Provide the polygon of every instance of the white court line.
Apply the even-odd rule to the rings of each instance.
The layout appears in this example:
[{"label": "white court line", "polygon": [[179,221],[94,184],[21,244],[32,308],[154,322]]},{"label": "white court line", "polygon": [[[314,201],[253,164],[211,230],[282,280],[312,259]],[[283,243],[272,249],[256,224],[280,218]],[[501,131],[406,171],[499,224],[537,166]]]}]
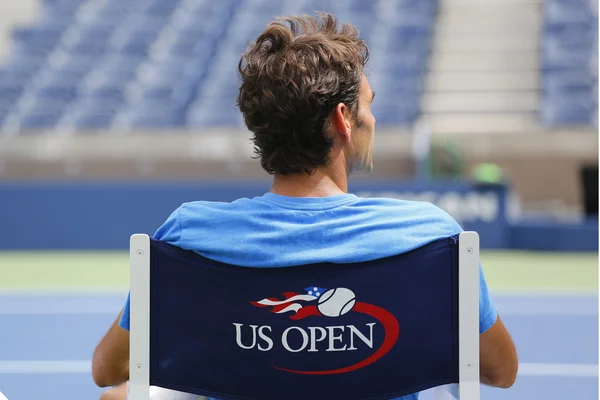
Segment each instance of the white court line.
[{"label": "white court line", "polygon": [[94,315],[107,316],[116,316],[124,305],[118,305],[120,306],[109,309],[83,309],[79,308],[69,309],[56,309],[52,310],[41,308],[26,308],[28,307],[6,309],[0,306],[0,316],[9,316],[13,315],[20,316],[26,315],[39,316],[50,316],[54,315],[59,316],[75,315],[82,316],[90,316]]},{"label": "white court line", "polygon": [[542,376],[549,377],[547,376],[564,377],[598,377],[598,365],[594,364],[563,364],[541,363],[519,363],[519,376]]},{"label": "white court line", "polygon": [[23,360],[7,360],[5,361],[0,361],[0,374],[61,374],[84,373],[91,373],[91,360],[66,360],[62,361],[52,360],[45,361]]},{"label": "white court line", "polygon": [[[53,360],[45,361],[0,361],[0,374],[68,374],[91,373],[91,360],[69,360],[57,361]],[[519,376],[535,376],[576,377],[598,377],[598,365],[594,364],[563,364],[541,363],[521,363],[519,366]]]}]

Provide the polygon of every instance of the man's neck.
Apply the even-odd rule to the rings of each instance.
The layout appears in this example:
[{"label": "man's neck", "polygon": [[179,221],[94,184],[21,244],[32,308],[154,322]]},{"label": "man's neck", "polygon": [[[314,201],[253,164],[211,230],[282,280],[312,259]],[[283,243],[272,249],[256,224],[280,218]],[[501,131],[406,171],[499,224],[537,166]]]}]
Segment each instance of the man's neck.
[{"label": "man's neck", "polygon": [[273,180],[272,186],[270,192],[283,196],[294,197],[325,197],[343,194],[347,193],[348,189],[348,181],[346,176],[336,176],[321,170],[317,170],[313,175],[304,174],[290,175],[285,176],[281,175],[276,175]]}]

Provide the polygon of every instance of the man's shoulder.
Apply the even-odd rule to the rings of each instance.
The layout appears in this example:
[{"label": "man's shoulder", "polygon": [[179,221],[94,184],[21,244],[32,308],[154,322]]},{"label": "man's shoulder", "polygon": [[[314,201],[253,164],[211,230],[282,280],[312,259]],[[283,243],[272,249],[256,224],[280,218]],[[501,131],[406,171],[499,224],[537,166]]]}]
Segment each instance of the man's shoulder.
[{"label": "man's shoulder", "polygon": [[371,205],[384,207],[388,207],[422,209],[440,209],[433,204],[429,202],[421,201],[405,200],[396,198],[388,197],[357,197],[360,201],[357,203],[364,205]]},{"label": "man's shoulder", "polygon": [[196,213],[200,210],[212,210],[217,211],[222,210],[227,211],[239,209],[246,209],[260,206],[259,202],[255,201],[255,198],[248,198],[244,197],[231,201],[191,201],[182,203],[178,210],[183,213],[189,212]]},{"label": "man's shoulder", "polygon": [[447,213],[437,206],[430,202],[421,201],[405,200],[395,198],[379,197],[359,197],[359,201],[354,204],[359,207],[371,207],[389,212],[400,212],[405,213],[420,212],[447,217],[450,217]]},{"label": "man's shoulder", "polygon": [[462,229],[455,219],[442,209],[430,202],[406,200],[392,198],[378,197],[366,198],[368,197],[361,197],[359,202],[355,203],[357,207],[363,207],[373,210],[373,212],[380,215],[384,218],[391,220],[398,220],[409,226],[412,225],[416,227],[429,226],[438,226],[443,230],[447,230],[451,234],[461,233]]}]

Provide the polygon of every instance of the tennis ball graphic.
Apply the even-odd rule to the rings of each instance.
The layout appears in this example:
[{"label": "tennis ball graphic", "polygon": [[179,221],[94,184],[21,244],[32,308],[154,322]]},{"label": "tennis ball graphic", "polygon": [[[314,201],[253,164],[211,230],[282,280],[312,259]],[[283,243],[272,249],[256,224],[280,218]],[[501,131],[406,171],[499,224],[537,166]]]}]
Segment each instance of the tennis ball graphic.
[{"label": "tennis ball graphic", "polygon": [[356,302],[354,292],[346,288],[337,288],[335,289],[331,289],[322,294],[319,298],[317,308],[322,315],[329,317],[338,317],[347,313],[352,310]]}]

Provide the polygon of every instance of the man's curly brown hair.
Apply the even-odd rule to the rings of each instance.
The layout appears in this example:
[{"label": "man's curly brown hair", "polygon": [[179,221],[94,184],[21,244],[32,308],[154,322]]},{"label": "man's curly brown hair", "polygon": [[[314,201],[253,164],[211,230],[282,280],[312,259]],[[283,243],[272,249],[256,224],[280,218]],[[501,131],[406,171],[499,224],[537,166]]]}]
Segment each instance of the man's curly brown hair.
[{"label": "man's curly brown hair", "polygon": [[264,31],[242,56],[238,68],[242,82],[237,100],[237,104],[243,115],[247,128],[252,131],[256,156],[261,159],[261,165],[268,173],[283,175],[302,173],[312,174],[317,167],[327,165],[333,142],[329,134],[329,117],[338,103],[344,103],[353,115],[357,116],[359,91],[365,64],[369,57],[368,46],[358,37],[359,31],[348,23],[339,27],[334,16],[322,13],[315,17],[292,17],[280,18],[270,23]]}]

